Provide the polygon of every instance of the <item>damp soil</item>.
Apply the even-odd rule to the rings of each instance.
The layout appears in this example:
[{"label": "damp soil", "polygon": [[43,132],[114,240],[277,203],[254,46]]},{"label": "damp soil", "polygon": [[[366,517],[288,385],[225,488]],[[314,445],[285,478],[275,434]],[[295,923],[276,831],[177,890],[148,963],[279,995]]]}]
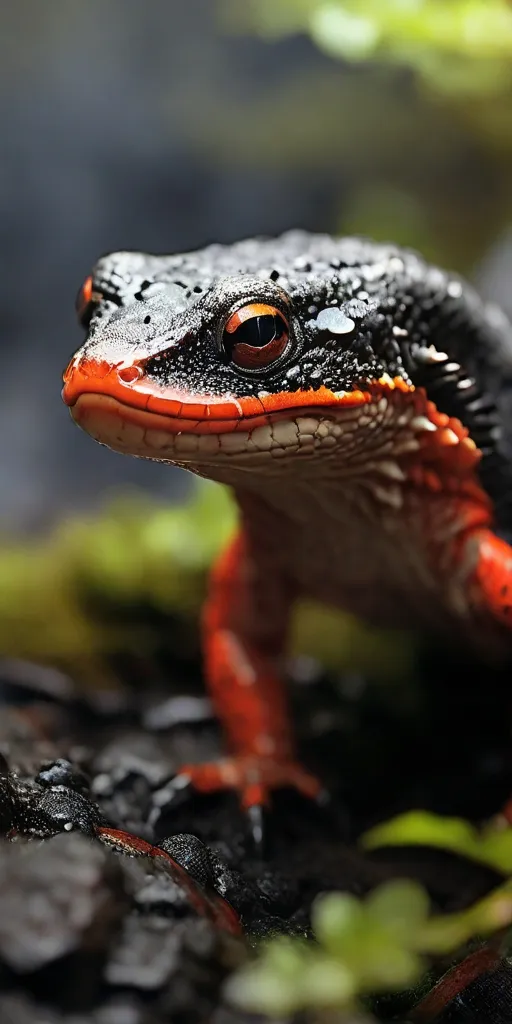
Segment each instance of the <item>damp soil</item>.
[{"label": "damp soil", "polygon": [[[0,664],[0,1024],[149,1024],[210,1021],[225,1024],[254,1021],[224,1003],[223,982],[259,937],[279,933],[308,935],[312,901],[321,891],[342,890],[361,895],[388,878],[407,876],[423,882],[438,909],[453,910],[469,905],[503,880],[496,872],[463,858],[427,847],[362,852],[356,838],[367,828],[404,810],[421,807],[479,822],[498,811],[512,791],[509,675],[439,651],[425,650],[410,687],[374,685],[359,677],[326,678],[313,666],[301,662],[292,673],[290,691],[301,758],[324,782],[331,798],[328,807],[315,807],[289,791],[278,793],[264,819],[264,843],[257,846],[234,795],[204,796],[172,789],[171,780],[182,763],[214,757],[223,750],[221,737],[202,689],[199,666],[165,666],[169,687],[155,687],[151,678],[140,678],[115,694],[83,695],[59,674],[18,663]],[[505,960],[450,1003],[436,1019],[441,1024],[512,1021],[510,967]],[[376,1011],[383,1021],[410,1012],[393,999],[380,1001]]]}]

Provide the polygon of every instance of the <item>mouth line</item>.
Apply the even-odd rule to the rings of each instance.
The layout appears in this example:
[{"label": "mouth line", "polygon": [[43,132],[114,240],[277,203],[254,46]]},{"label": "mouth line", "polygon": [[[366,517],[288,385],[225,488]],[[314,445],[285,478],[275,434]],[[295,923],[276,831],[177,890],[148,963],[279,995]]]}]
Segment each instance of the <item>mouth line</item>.
[{"label": "mouth line", "polygon": [[[136,456],[193,468],[210,466],[215,478],[214,467],[237,467],[242,470],[262,465],[276,469],[281,459],[293,452],[307,458],[319,451],[328,455],[342,442],[344,433],[351,439],[357,431],[357,422],[363,406],[369,407],[361,392],[361,401],[344,404],[340,398],[336,407],[317,404],[312,399],[307,407],[297,405],[254,415],[242,415],[237,420],[211,419],[196,420],[189,417],[174,417],[127,405],[113,396],[89,391],[78,397],[70,411],[76,423],[99,442],[116,451]],[[388,407],[387,399],[376,402],[373,398],[374,415],[383,413]]]},{"label": "mouth line", "polygon": [[[203,434],[223,434],[237,431],[246,432],[282,419],[288,419],[297,416],[316,416],[328,414],[327,402],[314,402],[313,397],[319,396],[317,392],[309,392],[310,404],[282,405],[278,408],[263,410],[259,400],[260,412],[244,411],[244,399],[240,400],[239,416],[231,419],[218,418],[213,415],[201,419],[185,414],[186,404],[181,415],[173,415],[131,405],[113,396],[93,391],[80,394],[70,408],[71,415],[78,425],[83,426],[86,419],[96,413],[109,415],[138,427],[166,432],[170,437],[184,433]],[[347,393],[348,399],[356,394],[361,396],[361,401],[350,401],[345,403],[342,396],[332,402],[332,408],[338,412],[345,408],[347,413],[354,412],[369,401],[370,395],[361,392]]]},{"label": "mouth line", "polygon": [[[300,456],[300,463],[337,459],[344,476],[372,472],[386,476],[387,491],[378,484],[378,496],[389,504],[398,502],[400,487],[404,481],[437,493],[445,485],[451,493],[462,489],[468,498],[487,508],[489,504],[475,474],[482,453],[459,421],[439,411],[423,391],[382,379],[371,383],[368,392],[331,392],[326,389],[269,396],[274,402],[265,409],[267,398],[237,400],[236,418],[222,418],[205,414],[206,395],[202,406],[168,400],[176,415],[129,404],[112,395],[90,389],[78,395],[69,409],[76,423],[100,443],[124,454],[182,466],[229,483],[233,469],[247,472],[260,469],[282,476],[282,467],[295,463],[295,455]],[[189,411],[198,409],[201,418],[180,414],[181,409]]]},{"label": "mouth line", "polygon": [[415,391],[413,387],[400,378],[381,377],[349,390],[334,391],[324,386],[314,389],[272,393],[262,391],[257,395],[235,396],[231,394],[219,395],[211,394],[195,395],[178,388],[160,388],[151,381],[140,377],[140,367],[115,366],[93,360],[71,362],[64,376],[63,400],[70,408],[74,417],[78,422],[84,410],[102,406],[104,412],[110,405],[110,411],[130,422],[166,430],[172,435],[186,431],[197,433],[225,433],[265,425],[279,418],[296,415],[308,416],[308,412],[320,411],[325,415],[331,408],[337,416],[342,411],[361,407],[391,393]]}]

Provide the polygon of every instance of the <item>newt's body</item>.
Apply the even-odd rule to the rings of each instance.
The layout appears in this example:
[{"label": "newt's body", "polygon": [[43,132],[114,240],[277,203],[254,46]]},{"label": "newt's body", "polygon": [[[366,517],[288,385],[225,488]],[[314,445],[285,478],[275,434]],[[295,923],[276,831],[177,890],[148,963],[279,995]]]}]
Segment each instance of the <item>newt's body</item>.
[{"label": "newt's body", "polygon": [[102,258],[80,294],[80,315],[89,335],[66,371],[64,395],[76,421],[102,443],[129,454],[175,463],[232,486],[241,510],[241,531],[215,567],[204,615],[204,644],[207,682],[233,755],[219,764],[186,767],[184,771],[201,790],[235,785],[247,807],[263,803],[272,787],[291,784],[312,796],[319,784],[295,763],[280,673],[290,611],[297,596],[313,596],[380,625],[412,625],[447,634],[495,658],[512,654],[512,474],[512,330],[501,313],[486,308],[462,280],[427,265],[414,253],[357,239],[338,239],[295,232],[274,240],[254,240],[167,258],[120,252]]}]

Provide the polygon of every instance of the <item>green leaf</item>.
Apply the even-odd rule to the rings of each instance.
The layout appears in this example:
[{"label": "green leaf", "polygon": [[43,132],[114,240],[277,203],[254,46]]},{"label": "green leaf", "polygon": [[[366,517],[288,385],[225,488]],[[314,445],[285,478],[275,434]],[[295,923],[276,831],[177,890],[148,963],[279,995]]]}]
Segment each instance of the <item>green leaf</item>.
[{"label": "green leaf", "polygon": [[397,940],[406,943],[413,943],[418,930],[427,918],[430,906],[430,901],[423,887],[419,883],[406,879],[402,880],[398,879],[381,885],[368,896],[366,903],[366,909],[371,918],[390,931]]},{"label": "green leaf", "polygon": [[352,937],[363,927],[365,919],[363,905],[354,895],[342,893],[332,893],[318,897],[313,905],[312,914],[312,923],[313,929],[320,943],[327,949],[335,954],[344,953]]},{"label": "green leaf", "polygon": [[440,847],[470,856],[474,854],[475,849],[476,829],[470,824],[458,818],[444,818],[426,811],[410,811],[387,822],[378,825],[363,835],[361,842],[365,849],[374,849],[382,846],[411,845],[424,845]]},{"label": "green leaf", "polygon": [[499,827],[491,824],[481,832],[469,823],[457,818],[444,818],[425,811],[411,811],[373,828],[362,837],[361,842],[364,848],[373,849],[384,846],[417,845],[425,845],[440,848],[472,859],[485,864],[505,874],[512,874],[512,829]]},{"label": "green leaf", "polygon": [[312,957],[302,982],[306,1005],[312,1008],[334,1008],[348,1006],[353,999],[357,989],[357,980],[351,970],[341,962],[334,959],[335,958]]}]

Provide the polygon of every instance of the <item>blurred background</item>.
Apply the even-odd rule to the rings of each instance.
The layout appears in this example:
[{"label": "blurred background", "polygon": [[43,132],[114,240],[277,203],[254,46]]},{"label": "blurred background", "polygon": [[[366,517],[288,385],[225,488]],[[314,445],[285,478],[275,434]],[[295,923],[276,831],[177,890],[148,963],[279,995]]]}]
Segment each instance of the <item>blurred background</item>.
[{"label": "blurred background", "polygon": [[0,407],[0,528],[9,532],[46,527],[73,509],[98,508],[111,490],[136,486],[163,496],[181,495],[188,484],[182,473],[108,453],[73,427],[59,397],[61,370],[82,338],[74,317],[74,295],[98,254],[118,247],[172,252],[298,226],[320,231],[358,232],[419,247],[428,257],[472,275],[485,294],[512,309],[511,277],[512,161],[512,6],[505,0],[147,0],[44,0],[23,0],[0,8],[0,117],[2,144],[0,207],[3,257],[0,284],[0,330],[3,386]]}]

